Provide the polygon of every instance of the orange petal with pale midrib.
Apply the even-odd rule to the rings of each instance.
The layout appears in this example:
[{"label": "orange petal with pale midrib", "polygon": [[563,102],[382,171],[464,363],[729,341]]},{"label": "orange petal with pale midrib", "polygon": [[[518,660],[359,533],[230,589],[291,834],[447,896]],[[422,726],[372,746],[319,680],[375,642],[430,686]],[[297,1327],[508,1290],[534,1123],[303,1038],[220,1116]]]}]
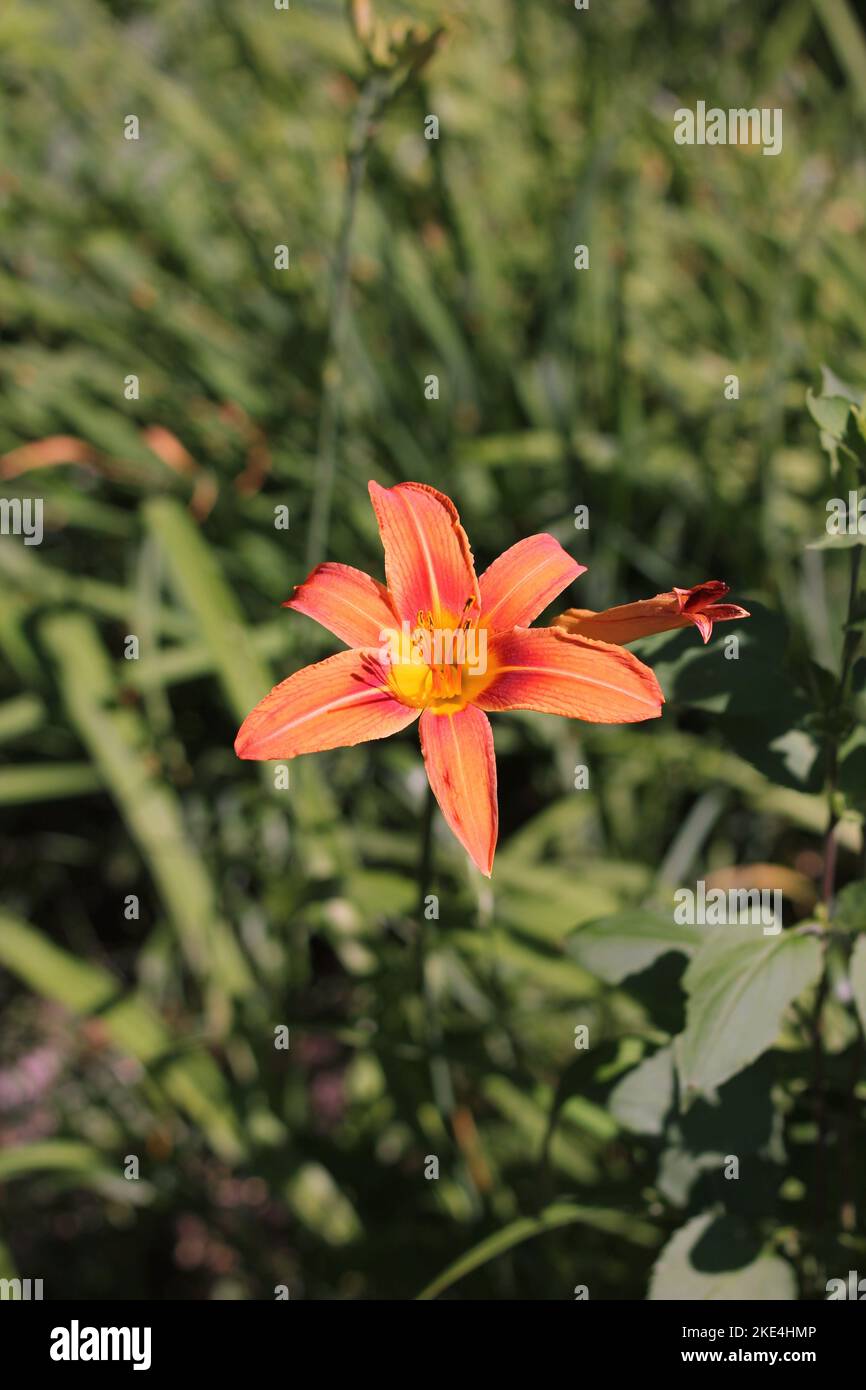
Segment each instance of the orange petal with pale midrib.
[{"label": "orange petal with pale midrib", "polygon": [[489,643],[490,670],[494,673],[490,682],[475,698],[478,707],[488,711],[515,709],[535,710],[598,723],[625,723],[658,717],[664,698],[653,672],[629,652],[620,647],[569,634],[559,628],[517,629],[510,633],[497,633]]},{"label": "orange petal with pale midrib", "polygon": [[349,650],[302,669],[274,688],[246,718],[236,738],[235,751],[240,758],[263,760],[292,758],[298,755],[379,739],[402,730],[417,718],[418,710],[400,703],[384,688],[388,675],[374,650]]},{"label": "orange petal with pale midrib", "polygon": [[477,612],[478,583],[468,541],[453,503],[445,495],[426,485],[415,483],[403,483],[387,489],[371,480],[369,489],[384,548],[387,583],[392,605],[399,618],[415,626],[419,614],[432,613],[434,627],[451,627],[462,618],[467,599],[475,599]]},{"label": "orange petal with pale midrib", "polygon": [[381,647],[387,640],[382,633],[396,630],[399,626],[384,585],[354,567],[334,562],[326,562],[317,566],[303,583],[295,588],[291,598],[283,606],[311,617],[352,647]]},{"label": "orange petal with pale midrib", "polygon": [[482,575],[479,581],[481,600],[481,622],[492,630],[528,626],[565,587],[585,571],[586,567],[573,559],[551,535],[542,533],[525,538],[501,554]]},{"label": "orange petal with pale midrib", "polygon": [[492,733],[489,722],[481,710],[470,705],[458,713],[441,715],[425,709],[419,727],[421,746],[429,781],[446,822],[479,869],[490,877],[498,832],[498,811],[496,785],[496,769]]}]

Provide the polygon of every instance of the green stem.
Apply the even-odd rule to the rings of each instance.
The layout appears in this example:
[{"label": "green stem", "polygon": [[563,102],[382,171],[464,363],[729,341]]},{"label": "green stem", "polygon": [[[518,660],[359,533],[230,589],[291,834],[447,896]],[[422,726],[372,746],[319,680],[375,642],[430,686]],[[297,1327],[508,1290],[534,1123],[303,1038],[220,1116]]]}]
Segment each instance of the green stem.
[{"label": "green stem", "polygon": [[421,826],[421,848],[419,860],[419,883],[417,943],[419,983],[424,1005],[426,1041],[430,1052],[429,1067],[434,1100],[443,1120],[452,1115],[455,1107],[454,1089],[447,1060],[442,1050],[443,1036],[435,996],[430,983],[425,950],[426,923],[425,910],[433,872],[433,822],[435,810],[435,799],[432,789],[428,784]]},{"label": "green stem", "polygon": [[[860,632],[854,627],[863,548],[855,545],[851,552],[847,614],[838,686],[827,748],[827,775],[828,821],[824,844],[824,864],[822,895],[828,918],[832,911],[836,877],[837,849],[835,832],[839,819],[837,800],[839,737],[839,719],[847,694],[855,657],[860,643]],[[813,1088],[817,1131],[814,1198],[816,1232],[820,1232],[825,1221],[826,1197],[825,1153],[827,1134],[827,1123],[824,1087],[823,1011],[829,989],[826,939],[824,945],[824,965],[818,988],[812,1020],[813,1066]]]},{"label": "green stem", "polygon": [[[835,885],[835,876],[837,853],[835,831],[839,818],[836,801],[838,773],[839,736],[837,727],[833,727],[828,740],[827,761],[828,824],[825,839],[823,898],[829,912],[831,908]],[[834,715],[834,725],[837,721],[848,692],[848,688],[855,657],[861,640],[860,633],[854,626],[863,547],[853,546],[851,552],[851,565],[849,579],[848,608]]]},{"label": "green stem", "polygon": [[432,876],[433,823],[435,811],[435,799],[432,788],[428,781],[421,824],[421,849],[419,859],[419,883],[418,916],[423,920],[424,910]]},{"label": "green stem", "polygon": [[350,255],[359,194],[365,173],[372,127],[387,97],[387,89],[380,75],[373,73],[364,81],[354,116],[347,154],[348,171],[336,254],[332,275],[327,342],[323,375],[323,393],[316,452],[316,471],[307,550],[307,564],[310,569],[322,558],[327,545],[336,468],[336,452],[340,421],[343,379],[343,346],[350,287]]}]

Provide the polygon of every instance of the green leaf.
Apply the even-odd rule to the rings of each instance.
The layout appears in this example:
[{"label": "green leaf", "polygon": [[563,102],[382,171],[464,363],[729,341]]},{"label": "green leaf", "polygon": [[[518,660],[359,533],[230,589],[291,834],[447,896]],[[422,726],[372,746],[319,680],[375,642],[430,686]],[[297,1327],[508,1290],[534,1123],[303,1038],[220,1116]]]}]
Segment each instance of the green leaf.
[{"label": "green leaf", "polygon": [[582,1224],[599,1231],[624,1238],[642,1246],[652,1246],[658,1237],[655,1227],[619,1211],[560,1202],[549,1206],[537,1217],[519,1219],[482,1241],[448,1267],[418,1294],[418,1300],[432,1300],[455,1283],[493,1259],[527,1240],[570,1224]]},{"label": "green leaf", "polygon": [[866,882],[858,881],[847,885],[837,894],[834,902],[832,918],[833,926],[843,931],[854,933],[866,930]]},{"label": "green leaf", "polygon": [[98,1150],[83,1142],[59,1140],[49,1140],[22,1145],[0,1152],[0,1183],[38,1171],[90,1173],[104,1168],[104,1160]]},{"label": "green leaf", "polygon": [[826,363],[822,363],[820,368],[821,374],[821,388],[819,393],[822,398],[841,397],[853,405],[860,405],[862,394],[858,394],[856,390],[834,372]]},{"label": "green leaf", "polygon": [[859,724],[843,743],[839,751],[838,788],[844,794],[849,805],[861,810],[866,809],[866,727]]},{"label": "green leaf", "polygon": [[850,961],[850,977],[854,1000],[862,1029],[866,1034],[866,936],[860,936],[855,942]]},{"label": "green leaf", "polygon": [[674,1041],[677,1067],[684,1099],[709,1093],[753,1061],[777,1039],[785,1010],[820,974],[822,956],[817,937],[792,930],[765,937],[758,926],[719,926],[690,964],[682,980],[688,997],[685,1031]]},{"label": "green leaf", "polygon": [[[493,1075],[483,1080],[482,1089],[485,1099],[491,1103],[525,1141],[526,1152],[534,1155],[542,1151],[548,1130],[549,1116],[534,1099],[503,1076]],[[588,1153],[572,1125],[566,1126],[560,1123],[552,1134],[549,1144],[549,1157],[553,1166],[579,1184],[591,1184],[599,1180],[597,1164]],[[606,1112],[599,1110],[598,1117],[606,1130],[601,1137],[608,1140],[615,1136],[617,1128]],[[561,1108],[558,1119],[561,1123],[563,1116]]]},{"label": "green leaf", "polygon": [[861,468],[866,464],[866,431],[864,431],[864,418],[859,408],[853,405],[850,410],[846,424],[842,442],[857,461]]},{"label": "green leaf", "polygon": [[806,548],[810,550],[845,550],[866,544],[866,534],[842,532],[838,534],[826,534],[809,543]]},{"label": "green leaf", "polygon": [[657,1051],[634,1068],[612,1091],[609,1100],[609,1110],[623,1127],[635,1133],[657,1135],[663,1134],[666,1118],[674,1102],[674,1063],[672,1046],[666,1046]]},{"label": "green leaf", "polygon": [[329,1245],[338,1246],[348,1244],[359,1236],[362,1228],[357,1213],[328,1170],[319,1162],[303,1163],[285,1185],[285,1201],[303,1224]]},{"label": "green leaf", "polygon": [[70,797],[79,797],[104,791],[104,785],[98,772],[88,763],[48,763],[23,764],[0,768],[0,805],[11,805],[58,800]]},{"label": "green leaf", "polygon": [[482,960],[486,968],[492,968],[507,978],[526,981],[544,989],[552,996],[570,1000],[591,997],[598,992],[598,985],[591,975],[563,956],[560,952],[545,948],[543,944],[520,939],[505,932],[458,931],[448,932],[448,940],[467,958],[474,957]]},{"label": "green leaf", "polygon": [[819,743],[807,729],[786,726],[797,720],[805,720],[808,709],[793,692],[786,707],[780,708],[777,715],[770,713],[763,717],[737,718],[719,716],[713,721],[726,746],[748,762],[773,783],[797,791],[819,791],[823,784],[824,766]]},{"label": "green leaf", "polygon": [[837,440],[841,440],[844,435],[852,402],[840,395],[816,396],[810,389],[806,395],[807,408],[815,423],[824,431]]},{"label": "green leaf", "polygon": [[677,1120],[683,1147],[695,1154],[709,1152],[721,1155],[731,1152],[740,1156],[757,1153],[770,1144],[772,1139],[774,1110],[771,1091],[779,1070],[778,1054],[768,1053],[722,1085],[712,1099],[699,1099]]},{"label": "green leaf", "polygon": [[156,775],[148,751],[146,730],[138,713],[121,705],[113,670],[95,627],[82,613],[51,615],[43,620],[40,629],[46,647],[56,663],[66,707],[104,783],[111,792],[175,922],[189,965],[199,977],[214,981],[229,994],[238,995],[253,990],[253,976],[227,921],[220,912],[210,875],[186,829],[180,805],[169,783]]},{"label": "green leaf", "polygon": [[114,1168],[106,1166],[106,1158],[100,1151],[83,1142],[68,1140],[53,1139],[19,1146],[0,1153],[0,1182],[5,1182],[39,1173],[49,1173],[61,1180],[55,1187],[86,1187],[112,1201],[137,1206],[144,1205],[153,1200],[154,1190],[152,1184],[141,1180],[128,1181]]},{"label": "green leaf", "polygon": [[797,1286],[794,1271],[786,1261],[765,1251],[749,1259],[750,1244],[736,1225],[707,1212],[693,1218],[673,1236],[661,1253],[653,1269],[648,1296],[649,1300],[692,1301],[764,1301],[797,1299]]},{"label": "green leaf", "polygon": [[807,390],[806,404],[813,419],[822,431],[822,445],[833,455],[838,455],[838,446],[862,466],[866,461],[866,434],[861,406],[852,390],[837,378],[827,367],[822,369],[822,390],[819,396]]},{"label": "green leaf", "polygon": [[797,713],[785,660],[787,641],[786,627],[780,615],[749,599],[750,618],[725,626],[724,636],[737,635],[739,649],[736,658],[726,656],[721,631],[717,629],[709,643],[703,645],[695,629],[660,635],[634,644],[634,651],[651,665],[669,702],[739,719],[761,716],[778,735],[790,728]]},{"label": "green leaf", "polygon": [[566,939],[565,948],[568,956],[586,970],[610,984],[618,984],[627,977],[642,971],[671,950],[691,956],[703,942],[704,933],[701,927],[673,923],[672,917],[646,911],[631,911],[597,919],[582,925]]},{"label": "green leaf", "polygon": [[786,659],[787,635],[782,617],[749,599],[750,618],[730,627],[739,639],[737,658],[728,659],[717,637],[704,647],[691,632],[661,635],[634,645],[639,655],[652,666],[669,701],[713,715],[713,729],[720,733],[726,745],[775,783],[799,791],[819,789],[822,771],[817,744],[805,726],[813,706],[792,685]]},{"label": "green leaf", "polygon": [[233,594],[225,581],[213,552],[183,505],[171,497],[160,497],[145,503],[144,514],[151,533],[158,541],[164,554],[171,581],[180,599],[194,617],[196,628],[207,646],[235,718],[242,720],[274,684],[267,666],[258,655]]},{"label": "green leaf", "polygon": [[34,731],[45,723],[47,714],[44,704],[36,695],[24,694],[3,702],[0,706],[0,743]]},{"label": "green leaf", "polygon": [[[127,623],[135,609],[134,596],[127,588],[85,576],[79,576],[48,565],[34,556],[31,549],[7,536],[0,540],[0,574],[4,579],[4,589],[14,588],[35,599],[68,607],[76,603],[98,614]],[[192,623],[187,616],[164,606],[155,616],[156,629],[168,635],[189,637]]]}]

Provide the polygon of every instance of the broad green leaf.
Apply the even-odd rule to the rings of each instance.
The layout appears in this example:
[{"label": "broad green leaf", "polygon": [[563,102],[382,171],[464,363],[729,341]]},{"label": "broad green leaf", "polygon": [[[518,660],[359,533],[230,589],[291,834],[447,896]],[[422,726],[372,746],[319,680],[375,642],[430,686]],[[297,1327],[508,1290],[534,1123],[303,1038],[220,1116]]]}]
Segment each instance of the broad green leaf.
[{"label": "broad green leaf", "polygon": [[815,936],[795,929],[765,936],[759,926],[719,926],[691,962],[682,980],[688,997],[685,1031],[674,1041],[677,1067],[684,1099],[711,1092],[758,1057],[778,1036],[787,1007],[817,979],[821,968],[821,948]]},{"label": "broad green leaf", "polygon": [[789,721],[793,723],[806,719],[808,714],[805,702],[793,693],[786,709],[780,712],[778,720],[763,718],[737,718],[718,716],[715,720],[715,727],[726,745],[777,785],[800,791],[817,791],[823,786],[824,768],[819,741],[803,728],[789,727],[778,733],[778,727]]},{"label": "broad green leaf", "polygon": [[854,933],[866,931],[866,882],[858,881],[847,885],[839,891],[834,900],[832,918],[833,926],[843,931]]},{"label": "broad green leaf", "polygon": [[841,440],[845,431],[852,402],[841,395],[816,396],[810,389],[806,394],[807,407],[815,423],[823,430],[837,440]]},{"label": "broad green leaf", "polygon": [[[633,645],[637,654],[651,665],[669,702],[739,719],[760,717],[775,738],[791,727],[797,709],[785,660],[787,640],[785,624],[779,614],[750,599],[746,604],[751,617],[715,629],[709,643],[702,643],[696,629],[657,636]],[[726,655],[726,638],[737,636],[737,655]]]},{"label": "broad green leaf", "polygon": [[858,393],[854,388],[836,374],[826,363],[822,363],[820,368],[821,374],[821,388],[819,394],[821,398],[840,397],[854,405],[860,405],[862,401],[862,392]]},{"label": "broad green leaf", "polygon": [[743,1255],[748,1251],[749,1241],[743,1241],[739,1250],[738,1231],[708,1211],[693,1218],[672,1237],[659,1256],[652,1273],[648,1295],[649,1300],[694,1301],[764,1301],[797,1299],[797,1284],[793,1269],[786,1261],[771,1253],[761,1252],[743,1262]]},{"label": "broad green leaf", "polygon": [[581,926],[566,939],[565,948],[570,958],[592,974],[611,984],[617,984],[628,977],[645,969],[662,956],[672,951],[690,955],[703,943],[705,932],[700,926],[674,924],[672,913],[669,917],[656,912],[637,910],[597,919]]},{"label": "broad green leaf", "polygon": [[612,1091],[609,1100],[609,1110],[623,1127],[635,1133],[659,1135],[663,1132],[666,1118],[674,1102],[674,1064],[672,1048],[667,1045],[646,1058],[622,1079]]},{"label": "broad green leaf", "polygon": [[712,1152],[722,1155],[730,1152],[738,1155],[758,1153],[772,1142],[774,1109],[770,1090],[779,1070],[779,1055],[770,1053],[763,1056],[720,1087],[711,1098],[696,1100],[685,1114],[678,1116],[677,1125],[684,1147],[693,1153]]}]

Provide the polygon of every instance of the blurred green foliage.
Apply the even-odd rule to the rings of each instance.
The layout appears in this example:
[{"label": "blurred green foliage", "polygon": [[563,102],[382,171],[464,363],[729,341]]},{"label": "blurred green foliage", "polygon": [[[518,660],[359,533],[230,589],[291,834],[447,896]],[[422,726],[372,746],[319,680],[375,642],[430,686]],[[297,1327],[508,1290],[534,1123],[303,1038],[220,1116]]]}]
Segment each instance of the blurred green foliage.
[{"label": "blurred green foliage", "polygon": [[[857,461],[836,406],[805,407],[825,362],[842,382],[866,383],[866,167],[862,161],[866,33],[845,0],[624,0],[578,12],[564,0],[375,4],[380,19],[446,27],[445,41],[390,73],[370,67],[337,0],[295,0],[288,12],[260,0],[9,0],[0,13],[0,319],[0,475],[4,496],[45,498],[45,544],[0,538],[0,803],[2,810],[0,1129],[4,1267],[45,1279],[47,1297],[270,1298],[281,1284],[296,1298],[570,1298],[584,1284],[593,1298],[744,1296],[811,1297],[865,1254],[854,1216],[862,1204],[864,956],[835,949],[805,932],[822,866],[824,754],[846,737],[836,784],[844,931],[863,930],[859,668],[848,708],[836,694],[849,575],[847,552],[809,548]],[[480,879],[437,820],[431,883],[419,881],[425,783],[415,734],[293,762],[288,792],[231,751],[237,724],[276,679],[337,647],[327,634],[278,606],[322,555],[382,573],[366,482],[434,482],[457,501],[480,567],[525,534],[549,530],[590,568],[568,600],[597,608],[719,576],[755,612],[737,664],[689,633],[644,644],[670,700],[655,727],[596,728],[525,714],[495,719],[502,830],[492,884]],[[783,866],[789,929],[733,958],[730,944],[671,939],[670,892],[689,878],[749,865]],[[673,110],[696,103],[783,108],[784,152],[674,145]],[[755,986],[748,1016],[713,1035],[718,975],[704,953],[720,951],[719,970]],[[424,921],[418,893],[438,894],[440,919]],[[739,1183],[721,1176],[728,1154],[743,1164]],[[590,271],[574,270],[575,245],[590,247]],[[575,506],[590,507],[590,530],[574,530]],[[576,765],[590,767],[590,790],[574,790]]]}]

